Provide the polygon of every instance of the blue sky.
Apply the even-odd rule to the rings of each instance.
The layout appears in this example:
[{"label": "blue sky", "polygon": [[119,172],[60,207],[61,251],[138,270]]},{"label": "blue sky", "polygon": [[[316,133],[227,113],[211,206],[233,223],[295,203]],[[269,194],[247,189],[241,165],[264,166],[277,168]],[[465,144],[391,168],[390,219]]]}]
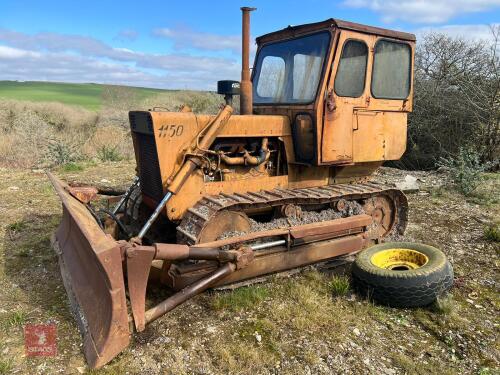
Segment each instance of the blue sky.
[{"label": "blue sky", "polygon": [[252,14],[252,37],[293,25],[319,21],[332,17],[377,26],[422,34],[429,30],[437,30],[452,35],[476,39],[489,38],[489,25],[500,22],[500,0],[343,0],[237,1],[127,1],[94,0],[80,1],[0,0],[0,79],[111,83],[166,88],[214,89],[217,79],[238,79],[240,67],[240,41],[241,23],[240,6],[253,6],[259,9]]}]

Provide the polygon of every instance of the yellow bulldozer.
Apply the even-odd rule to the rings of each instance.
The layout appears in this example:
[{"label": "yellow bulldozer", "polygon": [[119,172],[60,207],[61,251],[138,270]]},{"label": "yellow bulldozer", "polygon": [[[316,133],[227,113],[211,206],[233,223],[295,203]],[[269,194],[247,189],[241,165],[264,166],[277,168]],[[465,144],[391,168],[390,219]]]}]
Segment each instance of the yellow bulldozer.
[{"label": "yellow bulldozer", "polygon": [[[160,110],[130,111],[129,118],[137,166],[137,177],[113,209],[99,211],[94,203],[100,192],[92,187],[71,187],[49,174],[63,205],[63,219],[52,241],[58,253],[64,282],[84,336],[84,352],[90,367],[101,367],[129,345],[131,330],[143,331],[146,325],[207,288],[243,283],[256,277],[351,255],[371,246],[403,235],[407,222],[407,200],[402,191],[370,181],[370,177],[385,161],[399,159],[405,151],[408,113],[412,110],[415,35],[333,19],[283,29],[258,37],[253,69],[249,70],[250,8],[242,8],[242,81],[218,81],[218,91],[226,99],[217,115],[194,114],[186,105],[176,112]],[[385,259],[378,259],[389,269],[413,269],[425,265],[431,256],[422,251],[411,250],[399,262],[393,250]],[[156,306],[147,306],[147,285],[158,281],[173,291],[172,295]],[[233,95],[240,95],[239,115],[233,112]]]}]

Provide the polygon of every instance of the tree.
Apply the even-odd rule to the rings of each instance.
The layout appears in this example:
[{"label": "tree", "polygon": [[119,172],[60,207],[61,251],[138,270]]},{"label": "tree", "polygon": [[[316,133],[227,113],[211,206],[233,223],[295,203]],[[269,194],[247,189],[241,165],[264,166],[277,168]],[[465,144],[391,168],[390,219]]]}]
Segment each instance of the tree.
[{"label": "tree", "polygon": [[409,117],[408,140],[408,149],[402,160],[404,168],[423,169],[433,168],[441,157],[456,156],[461,148],[471,148],[478,153],[483,162],[494,161],[499,159],[500,131],[500,92],[499,59],[498,51],[500,36],[500,26],[491,27],[492,39],[488,41],[469,41],[462,38],[455,38],[437,33],[426,34],[417,44],[415,59],[415,75],[414,90],[415,102],[414,111]]}]

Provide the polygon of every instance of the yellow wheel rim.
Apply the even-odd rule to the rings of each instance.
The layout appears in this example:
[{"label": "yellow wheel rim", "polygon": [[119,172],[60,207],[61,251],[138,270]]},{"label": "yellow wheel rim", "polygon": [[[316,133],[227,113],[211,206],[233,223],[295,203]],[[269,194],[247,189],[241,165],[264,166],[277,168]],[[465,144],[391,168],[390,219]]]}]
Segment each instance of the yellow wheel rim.
[{"label": "yellow wheel rim", "polygon": [[388,249],[378,252],[371,257],[371,263],[375,266],[384,269],[397,271],[401,271],[417,269],[425,265],[429,260],[426,255],[416,250],[400,248],[395,248],[393,249]]}]

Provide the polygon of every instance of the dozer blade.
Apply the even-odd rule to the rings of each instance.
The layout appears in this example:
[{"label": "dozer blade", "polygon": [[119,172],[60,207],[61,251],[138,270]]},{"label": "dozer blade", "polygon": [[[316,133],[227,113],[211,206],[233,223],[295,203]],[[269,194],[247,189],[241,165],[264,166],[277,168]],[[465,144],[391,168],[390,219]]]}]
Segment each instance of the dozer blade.
[{"label": "dozer blade", "polygon": [[64,283],[75,316],[82,332],[84,341],[84,353],[90,367],[95,368],[102,366],[108,362],[128,345],[130,341],[124,279],[122,266],[121,251],[118,243],[108,235],[103,232],[85,205],[70,194],[68,186],[54,176],[49,173],[49,177],[62,202],[63,210],[62,220],[53,239],[53,244],[59,258],[59,262]]}]

